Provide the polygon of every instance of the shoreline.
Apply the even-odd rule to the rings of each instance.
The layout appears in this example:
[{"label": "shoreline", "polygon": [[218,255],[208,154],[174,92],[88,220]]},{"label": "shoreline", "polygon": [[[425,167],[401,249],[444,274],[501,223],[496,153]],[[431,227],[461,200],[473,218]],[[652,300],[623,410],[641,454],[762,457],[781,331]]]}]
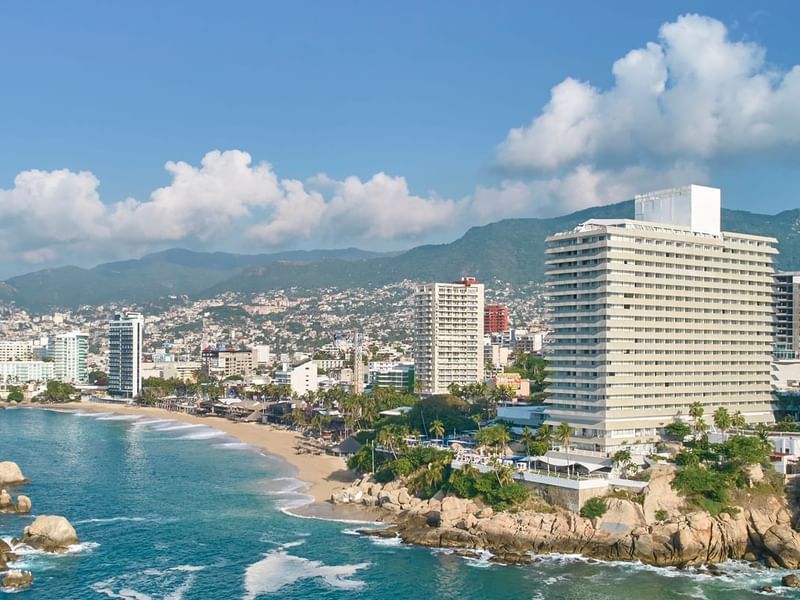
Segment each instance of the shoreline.
[{"label": "shoreline", "polygon": [[67,411],[80,410],[88,412],[170,419],[182,423],[205,426],[222,432],[242,442],[283,460],[292,468],[295,477],[306,486],[299,492],[309,495],[309,503],[299,506],[281,509],[286,513],[299,517],[349,521],[374,522],[378,520],[379,515],[366,510],[335,506],[329,501],[333,491],[350,483],[356,479],[356,475],[348,470],[344,458],[324,454],[298,453],[295,447],[306,439],[301,433],[264,424],[236,422],[221,417],[211,416],[201,417],[154,407],[87,402],[71,402],[60,404],[23,404],[18,408],[35,408]]}]

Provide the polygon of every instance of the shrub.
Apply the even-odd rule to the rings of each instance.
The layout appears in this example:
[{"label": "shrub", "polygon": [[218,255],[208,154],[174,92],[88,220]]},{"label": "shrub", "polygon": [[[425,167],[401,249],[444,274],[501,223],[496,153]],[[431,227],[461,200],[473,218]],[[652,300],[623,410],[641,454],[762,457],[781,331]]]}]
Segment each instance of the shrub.
[{"label": "shrub", "polygon": [[580,515],[585,518],[594,518],[599,517],[606,513],[608,509],[606,502],[603,498],[597,497],[593,497],[586,501],[586,502],[580,510]]},{"label": "shrub", "polygon": [[497,486],[489,493],[484,495],[484,500],[490,504],[496,510],[504,510],[521,503],[528,499],[529,493],[525,486],[517,482],[513,482],[502,486]]},{"label": "shrub", "polygon": [[668,424],[664,429],[665,433],[670,437],[675,439],[682,440],[692,432],[691,427],[682,421],[677,420]]},{"label": "shrub", "polygon": [[663,521],[667,520],[668,516],[669,516],[667,511],[662,509],[660,509],[655,512],[655,517],[657,521]]},{"label": "shrub", "polygon": [[727,498],[728,479],[723,473],[712,471],[699,466],[686,466],[676,475],[671,486],[688,497],[697,496],[719,503],[724,503]]},{"label": "shrub", "polygon": [[462,498],[472,498],[476,496],[478,492],[475,485],[475,479],[470,476],[465,475],[459,470],[455,470],[451,475],[449,482],[451,491],[456,495]]}]

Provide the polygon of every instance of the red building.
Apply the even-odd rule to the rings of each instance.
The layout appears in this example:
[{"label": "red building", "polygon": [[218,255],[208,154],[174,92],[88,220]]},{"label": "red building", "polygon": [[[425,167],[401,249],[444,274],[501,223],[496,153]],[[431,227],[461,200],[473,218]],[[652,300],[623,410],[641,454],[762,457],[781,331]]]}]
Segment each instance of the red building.
[{"label": "red building", "polygon": [[506,306],[499,304],[487,304],[484,308],[484,333],[486,334],[506,332],[509,328],[509,312]]}]

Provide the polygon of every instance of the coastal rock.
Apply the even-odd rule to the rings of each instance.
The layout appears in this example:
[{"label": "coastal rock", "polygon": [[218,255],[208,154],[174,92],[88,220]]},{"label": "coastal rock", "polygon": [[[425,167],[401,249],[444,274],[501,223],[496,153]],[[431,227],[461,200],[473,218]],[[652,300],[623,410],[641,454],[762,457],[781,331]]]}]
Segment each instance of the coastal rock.
[{"label": "coastal rock", "polygon": [[647,523],[656,523],[656,512],[664,510],[671,517],[679,515],[684,505],[684,501],[671,486],[675,473],[675,469],[667,466],[660,466],[651,468],[651,477],[644,494],[643,511]]},{"label": "coastal rock", "polygon": [[12,498],[6,489],[2,489],[0,492],[0,512],[11,512],[15,511]]},{"label": "coastal rock", "polygon": [[786,587],[795,588],[800,588],[800,577],[794,574],[789,574],[784,576],[781,580],[781,585]]},{"label": "coastal rock", "polygon": [[44,515],[36,518],[32,524],[24,529],[22,542],[29,546],[49,552],[64,552],[72,545],[79,543],[76,531],[65,517]]},{"label": "coastal rock", "polygon": [[641,506],[631,501],[622,499],[612,498],[607,501],[607,511],[598,521],[596,528],[598,531],[609,536],[615,536],[620,537],[628,535],[635,529],[646,525],[644,514]]},{"label": "coastal rock", "polygon": [[3,575],[2,582],[2,587],[5,588],[15,590],[19,590],[27,588],[31,586],[33,582],[33,578],[30,571],[14,570],[10,570]]},{"label": "coastal rock", "polygon": [[31,500],[28,496],[22,495],[17,496],[17,504],[16,508],[17,512],[21,514],[25,514],[30,513],[32,506]]},{"label": "coastal rock", "polygon": [[9,461],[0,462],[0,485],[13,485],[27,482],[27,480],[24,476],[20,468],[16,463]]}]

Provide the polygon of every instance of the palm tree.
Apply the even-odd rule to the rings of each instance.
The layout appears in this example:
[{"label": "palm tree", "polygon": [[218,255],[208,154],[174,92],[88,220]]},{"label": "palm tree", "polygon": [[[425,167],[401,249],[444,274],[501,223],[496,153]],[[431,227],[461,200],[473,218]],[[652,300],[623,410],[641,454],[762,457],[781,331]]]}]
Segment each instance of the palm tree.
[{"label": "palm tree", "polygon": [[503,487],[513,482],[512,469],[504,465],[498,460],[493,460],[492,466],[499,485]]},{"label": "palm tree", "polygon": [[700,416],[695,418],[695,426],[696,432],[702,436],[706,436],[708,429],[708,425],[704,419]]},{"label": "palm tree", "polygon": [[556,438],[561,444],[564,447],[567,458],[567,468],[568,474],[570,470],[569,465],[569,445],[571,434],[571,429],[568,423],[562,421],[559,425],[556,430]]},{"label": "palm tree", "polygon": [[551,425],[545,423],[540,426],[537,431],[536,436],[539,441],[546,443],[549,445],[552,443],[553,437],[553,429]]},{"label": "palm tree", "polygon": [[713,421],[715,425],[723,434],[731,427],[732,423],[732,419],[728,411],[725,407],[720,407],[713,413]]},{"label": "palm tree", "polygon": [[520,440],[525,444],[526,449],[526,453],[527,467],[530,471],[530,450],[531,442],[535,441],[535,436],[530,428],[526,426],[523,430]]},{"label": "palm tree", "polygon": [[502,454],[511,437],[510,433],[506,427],[502,425],[498,425],[499,428],[496,434],[496,444],[499,452]]},{"label": "palm tree", "polygon": [[430,424],[429,429],[430,433],[434,436],[435,439],[441,439],[445,431],[444,425],[442,421],[437,419]]},{"label": "palm tree", "polygon": [[628,465],[631,463],[631,452],[629,448],[626,448],[619,450],[613,455],[612,460],[615,466],[622,468],[624,472],[627,472]]},{"label": "palm tree", "polygon": [[739,430],[743,429],[747,427],[747,423],[745,418],[741,412],[742,411],[736,411],[731,419],[731,425],[735,428]]},{"label": "palm tree", "polygon": [[703,405],[699,402],[695,402],[690,405],[689,410],[689,415],[694,419],[695,427],[695,433],[699,432],[697,427],[697,423],[698,419],[702,419],[704,412]]},{"label": "palm tree", "polygon": [[481,430],[481,424],[482,420],[480,414],[474,414],[470,417],[475,423],[477,425],[479,433]]}]

